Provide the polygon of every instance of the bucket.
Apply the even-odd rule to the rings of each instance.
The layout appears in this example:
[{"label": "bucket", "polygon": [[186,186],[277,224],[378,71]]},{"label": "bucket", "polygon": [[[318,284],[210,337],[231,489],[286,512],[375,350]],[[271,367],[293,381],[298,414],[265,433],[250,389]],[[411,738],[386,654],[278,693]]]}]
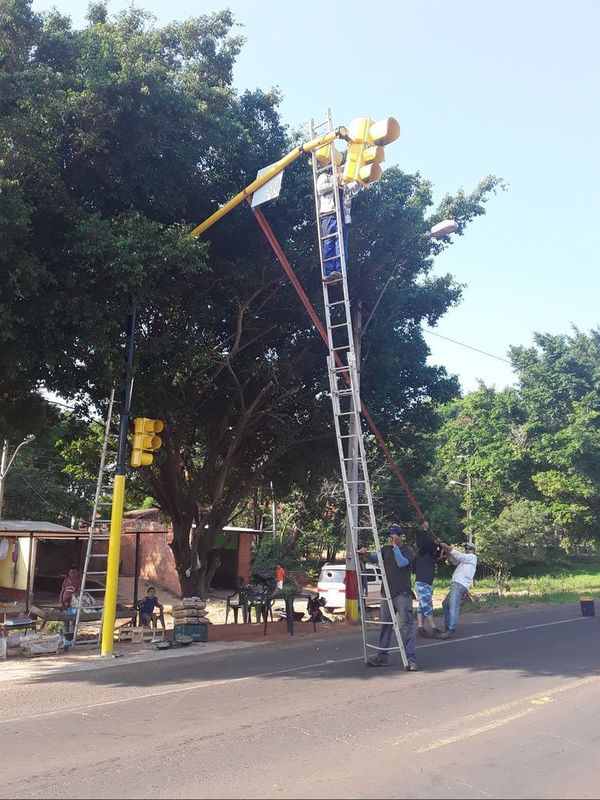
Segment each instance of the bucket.
[{"label": "bucket", "polygon": [[587,617],[595,617],[595,611],[594,598],[582,597],[581,596],[580,601],[582,616]]}]

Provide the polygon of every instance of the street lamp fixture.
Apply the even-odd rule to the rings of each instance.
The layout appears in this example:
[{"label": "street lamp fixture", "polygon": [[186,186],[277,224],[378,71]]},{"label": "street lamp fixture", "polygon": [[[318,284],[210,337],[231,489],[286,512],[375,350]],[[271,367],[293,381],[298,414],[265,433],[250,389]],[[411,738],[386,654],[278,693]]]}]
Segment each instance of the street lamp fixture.
[{"label": "street lamp fixture", "polygon": [[458,229],[458,223],[454,220],[450,219],[445,219],[431,227],[429,235],[434,238],[441,238],[457,231]]},{"label": "street lamp fixture", "polygon": [[20,448],[25,445],[30,443],[35,440],[35,434],[28,434],[23,440],[15,449],[9,462],[8,457],[9,442],[5,438],[3,447],[0,465],[0,520],[2,516],[4,502],[4,497],[5,479],[7,474],[11,467]]}]

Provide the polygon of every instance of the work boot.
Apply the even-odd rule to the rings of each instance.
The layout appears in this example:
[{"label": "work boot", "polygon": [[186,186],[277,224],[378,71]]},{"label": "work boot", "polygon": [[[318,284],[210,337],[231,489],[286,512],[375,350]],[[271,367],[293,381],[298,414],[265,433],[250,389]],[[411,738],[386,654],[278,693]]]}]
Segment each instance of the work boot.
[{"label": "work boot", "polygon": [[367,665],[373,667],[384,667],[389,665],[389,661],[387,659],[383,659],[378,655],[370,656],[367,660]]},{"label": "work boot", "polygon": [[407,665],[405,669],[405,671],[417,671],[420,669],[419,668],[416,662],[412,661],[410,661]]},{"label": "work boot", "polygon": [[431,634],[424,628],[418,628],[418,632],[417,634],[418,638],[433,638],[432,634]]},{"label": "work boot", "polygon": [[332,283],[341,280],[342,276],[342,275],[340,271],[334,271],[329,274],[325,276],[324,281],[326,283]]},{"label": "work boot", "polygon": [[442,632],[438,634],[438,638],[443,639],[449,639],[455,636],[455,631],[449,629],[444,632]]}]

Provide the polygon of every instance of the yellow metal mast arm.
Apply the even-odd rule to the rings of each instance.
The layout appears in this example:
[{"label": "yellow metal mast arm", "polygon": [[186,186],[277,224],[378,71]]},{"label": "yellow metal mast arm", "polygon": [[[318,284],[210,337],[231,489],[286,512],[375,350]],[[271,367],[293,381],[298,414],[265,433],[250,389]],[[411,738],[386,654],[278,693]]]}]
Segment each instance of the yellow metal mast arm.
[{"label": "yellow metal mast arm", "polygon": [[327,145],[339,138],[347,139],[347,129],[342,126],[335,130],[301,145],[296,148],[273,165],[250,184],[189,233],[191,237],[198,237],[216,222],[228,213],[276,175],[281,172],[304,153],[308,153]]}]

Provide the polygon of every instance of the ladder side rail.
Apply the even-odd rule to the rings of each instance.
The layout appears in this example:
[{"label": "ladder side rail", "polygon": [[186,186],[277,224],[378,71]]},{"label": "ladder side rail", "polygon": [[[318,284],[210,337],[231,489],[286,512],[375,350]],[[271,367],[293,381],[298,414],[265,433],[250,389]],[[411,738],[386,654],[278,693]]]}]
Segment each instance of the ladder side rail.
[{"label": "ladder side rail", "polygon": [[74,643],[81,619],[82,598],[86,588],[87,579],[94,541],[94,535],[96,528],[96,518],[103,486],[106,458],[110,436],[110,428],[112,420],[115,390],[113,385],[110,395],[104,434],[97,482],[93,507],[91,524],[88,529],[88,538],[80,591],[76,614],[73,638]]},{"label": "ladder side rail", "polygon": [[[359,462],[363,471],[364,495],[366,495],[375,548],[381,572],[384,595],[381,601],[387,603],[403,664],[406,668],[408,662],[398,623],[396,611],[391,595],[382,557],[381,546],[378,531],[369,476],[360,415],[356,409],[360,409],[360,398],[356,397],[354,404],[357,428],[360,434],[357,438],[360,454]],[[355,359],[351,356],[349,360],[349,367],[352,387],[356,386],[356,366]],[[353,539],[353,544],[357,550],[357,534]]]}]

